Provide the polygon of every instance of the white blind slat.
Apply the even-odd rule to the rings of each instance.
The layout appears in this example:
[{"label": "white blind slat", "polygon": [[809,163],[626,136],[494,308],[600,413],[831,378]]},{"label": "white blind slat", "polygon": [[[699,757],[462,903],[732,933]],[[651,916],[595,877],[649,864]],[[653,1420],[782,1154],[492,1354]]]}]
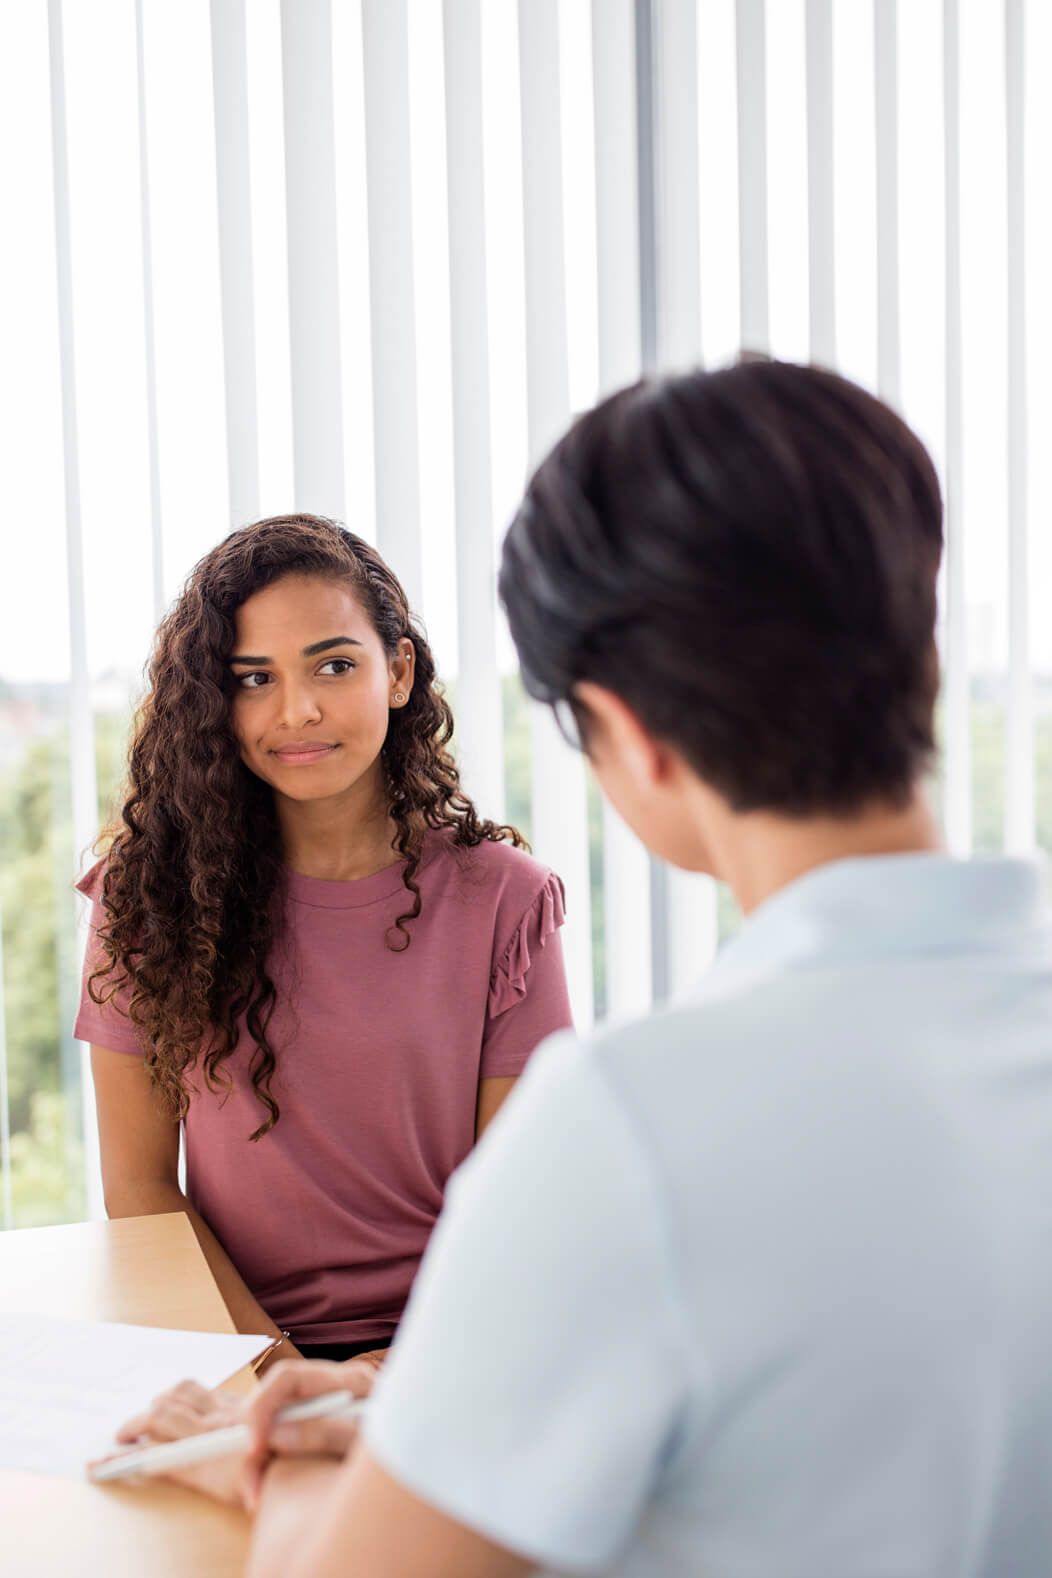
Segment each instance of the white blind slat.
[{"label": "white blind slat", "polygon": [[741,331],[742,347],[765,352],[769,347],[769,307],[766,124],[766,33],[765,0],[737,0],[737,52]]},{"label": "white blind slat", "polygon": [[946,322],[945,383],[946,603],[944,633],[945,784],[944,819],[947,842],[952,853],[963,856],[972,850],[970,711],[964,547],[962,537],[963,447],[960,174],[960,54],[958,0],[943,0],[945,180],[945,278]]},{"label": "white blind slat", "polygon": [[[592,19],[598,261],[599,391],[601,397],[639,377],[641,360],[641,314],[632,307],[640,301],[639,211],[637,147],[635,8],[631,0],[593,0]],[[605,801],[603,805],[603,905],[607,1015],[617,1017],[644,1012],[651,1002],[651,962],[649,949],[638,944],[650,932],[650,865],[646,849]]]},{"label": "white blind slat", "polygon": [[154,618],[159,620],[165,608],[163,543],[158,436],[156,360],[154,326],[154,306],[148,141],[147,135],[143,0],[136,0],[136,50],[142,259],[144,323],[144,346],[152,581]]},{"label": "white blind slat", "polygon": [[598,265],[599,379],[601,397],[638,378],[641,363],[639,302],[640,298],[639,209],[637,174],[636,64],[634,0],[593,0],[592,11],[597,249]]},{"label": "white blind slat", "polygon": [[806,49],[810,352],[813,362],[829,367],[836,365],[836,340],[834,193],[833,39],[832,0],[806,0]]},{"label": "white blind slat", "polygon": [[[565,428],[570,418],[564,245],[561,123],[555,108],[560,104],[559,18],[557,0],[518,0],[522,134],[526,316],[528,452],[531,466],[538,462]],[[565,743],[548,708],[531,704],[532,784],[532,826],[535,851],[561,875],[567,891],[567,919],[564,942],[571,1001],[578,1029],[588,1028],[593,1014],[589,852],[584,767],[581,756]]]},{"label": "white blind slat", "polygon": [[414,609],[421,607],[423,585],[420,531],[419,456],[410,135],[408,15],[405,0],[363,0],[362,11],[366,138],[377,533],[377,546],[402,581]]},{"label": "white blind slat", "polygon": [[253,262],[247,55],[245,0],[211,0],[211,26],[219,228],[219,248],[230,524],[235,527],[257,519],[260,513],[259,452],[255,341],[255,294]]},{"label": "white blind slat", "polygon": [[[81,853],[93,842],[97,829],[97,785],[85,607],[76,375],[74,348],[72,262],[62,5],[60,0],[49,0],[49,43],[58,314],[64,468],[68,609],[70,640],[70,726],[74,862],[79,864]],[[86,1196],[90,1217],[100,1220],[104,1215],[99,1148],[93,1088],[86,1047],[81,1045],[81,1089]],[[85,935],[82,929],[78,963],[82,960]]]},{"label": "white blind slat", "polygon": [[287,237],[295,491],[297,508],[343,519],[345,511],[339,284],[338,279],[332,52],[331,0],[282,0],[281,18],[286,154]]},{"label": "white blind slat", "polygon": [[[701,362],[699,125],[698,16],[696,0],[666,0],[658,6],[655,38],[657,83],[655,140],[657,209],[657,362],[660,370],[691,367]],[[651,861],[652,950],[651,958],[652,994],[662,998],[682,984],[686,957],[696,961],[696,974],[707,960],[715,912],[715,886],[711,879],[688,874],[657,861]]]},{"label": "white blind slat", "polygon": [[715,955],[718,943],[718,908],[716,883],[711,877],[668,866],[666,992],[670,997],[693,985],[702,975]]},{"label": "white blind slat", "polygon": [[656,220],[657,361],[662,370],[694,366],[701,360],[698,71],[698,36],[696,0],[661,0],[657,7],[654,39],[657,89],[655,97]]},{"label": "white blind slat", "polygon": [[877,381],[881,397],[897,408],[901,402],[901,344],[899,274],[898,91],[898,33],[897,0],[876,0],[874,7],[874,43],[876,135],[877,246]]},{"label": "white blind slat", "polygon": [[458,624],[457,753],[462,782],[484,815],[503,821],[504,793],[502,702],[497,656],[492,470],[490,360],[483,152],[481,0],[444,0],[444,32],[449,240]]},{"label": "white blind slat", "polygon": [[522,130],[525,278],[527,341],[527,411],[530,466],[536,465],[563,431],[570,415],[563,207],[562,134],[558,111],[560,62],[558,0],[518,0]]},{"label": "white blind slat", "polygon": [[286,190],[286,160],[282,80],[280,0],[257,0],[245,10],[247,69],[249,160],[254,309],[254,335],[258,437],[259,515],[272,516],[295,508]]},{"label": "white blind slat", "polygon": [[[146,225],[149,250],[137,286],[145,279],[150,293],[145,308],[152,337],[135,376],[155,385],[157,462],[149,479],[159,489],[158,541],[154,543],[152,579],[162,578],[161,603],[173,598],[190,566],[213,546],[228,517],[229,483],[224,382],[219,227],[209,8],[203,4],[181,10],[144,0],[140,34],[142,86],[138,104],[148,176]],[[84,491],[91,550],[87,563],[97,562],[100,509],[98,483]],[[149,403],[146,396],[133,409],[137,424]],[[100,365],[81,363],[96,385]],[[135,456],[140,465],[148,456],[148,441]],[[71,83],[73,62],[81,75],[84,59],[71,56]],[[188,103],[199,107],[194,115],[187,114]],[[139,653],[149,641],[148,624]],[[119,90],[120,78],[115,76],[111,91]],[[87,397],[81,407],[86,426]]]},{"label": "white blind slat", "polygon": [[1025,0],[1005,0],[1007,260],[1008,539],[1009,583],[1008,593],[1009,681],[1006,733],[1005,847],[1012,852],[1032,850],[1035,840],[1035,811],[1033,685],[1029,645],[1027,305],[1025,199]]}]

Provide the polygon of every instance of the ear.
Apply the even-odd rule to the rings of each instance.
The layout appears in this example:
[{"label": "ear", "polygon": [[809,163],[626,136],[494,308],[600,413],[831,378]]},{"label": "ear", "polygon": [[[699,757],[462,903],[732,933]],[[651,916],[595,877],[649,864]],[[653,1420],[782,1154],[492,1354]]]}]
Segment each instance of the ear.
[{"label": "ear", "polygon": [[[399,692],[407,701],[413,686],[415,666],[415,651],[412,641],[407,638],[401,638],[398,653],[389,661],[392,695]],[[405,705],[404,701],[395,705]]]},{"label": "ear", "polygon": [[671,753],[663,743],[654,739],[629,705],[613,692],[592,682],[583,681],[574,686],[574,696],[586,709],[592,721],[587,740],[588,755],[598,770],[616,762],[633,777],[642,789],[666,780],[671,766]]}]

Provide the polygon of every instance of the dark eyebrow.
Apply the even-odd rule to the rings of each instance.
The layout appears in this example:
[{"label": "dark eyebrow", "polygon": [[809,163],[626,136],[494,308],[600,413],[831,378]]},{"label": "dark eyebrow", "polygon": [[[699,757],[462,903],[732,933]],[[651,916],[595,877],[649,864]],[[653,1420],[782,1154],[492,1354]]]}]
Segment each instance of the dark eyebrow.
[{"label": "dark eyebrow", "polygon": [[[339,636],[314,643],[303,649],[302,655],[308,657],[316,655],[331,648],[342,645],[351,645],[362,646],[361,642],[347,636]],[[247,666],[272,664],[274,660],[270,657],[260,656],[233,656],[228,661],[233,665],[240,665]]]}]

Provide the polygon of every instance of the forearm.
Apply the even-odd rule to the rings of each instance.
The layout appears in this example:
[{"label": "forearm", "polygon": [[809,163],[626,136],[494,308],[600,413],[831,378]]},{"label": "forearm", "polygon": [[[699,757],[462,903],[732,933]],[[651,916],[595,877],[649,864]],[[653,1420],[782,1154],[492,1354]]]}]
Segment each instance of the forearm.
[{"label": "forearm", "polygon": [[265,1473],[245,1578],[325,1578],[324,1559],[317,1550],[319,1535],[324,1539],[326,1512],[332,1503],[334,1487],[345,1465],[334,1459],[285,1457],[275,1460]]},{"label": "forearm", "polygon": [[[187,1215],[235,1326],[239,1332],[267,1334],[274,1337],[281,1336],[280,1330],[251,1293],[230,1257],[201,1216],[192,1207],[178,1186],[158,1181],[124,1193],[114,1201],[107,1200],[108,1215],[115,1217],[181,1212]],[[295,1357],[295,1351],[286,1343],[278,1357]]]}]

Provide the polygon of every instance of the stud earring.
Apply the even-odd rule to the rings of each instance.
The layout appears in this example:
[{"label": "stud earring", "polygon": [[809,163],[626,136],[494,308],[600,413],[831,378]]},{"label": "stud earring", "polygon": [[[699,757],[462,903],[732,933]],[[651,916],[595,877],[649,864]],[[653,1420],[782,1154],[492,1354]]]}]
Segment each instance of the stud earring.
[{"label": "stud earring", "polygon": [[399,691],[394,694],[393,700],[395,704],[401,705],[405,702],[406,698],[405,694]]}]

